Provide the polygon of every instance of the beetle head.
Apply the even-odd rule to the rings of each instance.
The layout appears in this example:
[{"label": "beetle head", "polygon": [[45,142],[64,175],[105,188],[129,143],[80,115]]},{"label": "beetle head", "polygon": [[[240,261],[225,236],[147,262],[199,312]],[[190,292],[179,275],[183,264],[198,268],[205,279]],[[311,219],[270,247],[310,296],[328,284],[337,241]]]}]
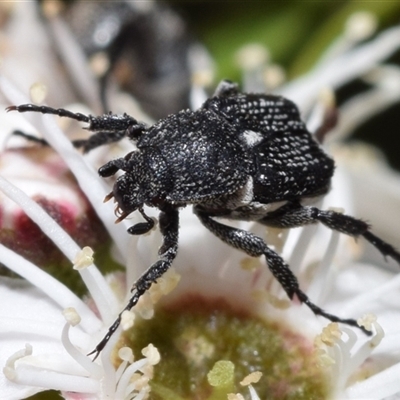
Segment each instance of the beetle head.
[{"label": "beetle head", "polygon": [[119,221],[125,218],[126,216],[135,211],[145,203],[146,199],[145,193],[142,191],[140,183],[135,177],[132,173],[126,173],[118,178],[114,185],[113,189],[112,194],[117,204],[116,212]]},{"label": "beetle head", "polygon": [[116,213],[119,216],[117,222],[121,221],[131,213],[142,208],[144,204],[152,206],[156,204],[162,195],[163,191],[163,175],[159,172],[164,170],[162,161],[158,155],[147,152],[134,151],[128,154],[125,158],[112,161],[101,167],[99,172],[103,176],[109,176],[120,170],[126,171],[116,181],[114,185],[113,190],[106,198],[106,200],[113,198],[117,204]]}]

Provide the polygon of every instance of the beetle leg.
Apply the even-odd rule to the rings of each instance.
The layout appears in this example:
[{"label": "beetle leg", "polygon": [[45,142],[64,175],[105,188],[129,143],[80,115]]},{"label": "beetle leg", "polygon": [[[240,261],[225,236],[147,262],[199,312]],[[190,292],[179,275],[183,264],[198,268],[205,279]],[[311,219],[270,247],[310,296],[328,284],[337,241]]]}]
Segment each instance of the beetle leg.
[{"label": "beetle leg", "polygon": [[[75,148],[81,148],[85,154],[86,153],[102,145],[109,144],[119,141],[127,135],[126,130],[122,131],[116,131],[118,132],[110,131],[98,132],[94,134],[87,139],[81,139],[73,140],[72,143]],[[43,146],[49,146],[48,142],[44,139],[38,137],[21,131],[22,130],[14,130],[11,135],[23,137],[30,142],[39,144]]]},{"label": "beetle leg", "polygon": [[93,351],[87,355],[95,354],[93,361],[97,358],[101,351],[102,351],[113,334],[118,328],[121,322],[122,312],[131,310],[135,306],[142,295],[147,292],[151,285],[157,281],[170,267],[177,254],[178,246],[179,220],[179,213],[177,209],[168,205],[164,206],[159,218],[160,231],[163,236],[163,243],[159,250],[159,260],[149,267],[135,283],[132,288],[132,295],[124,309],[123,309],[109,329],[106,334]]},{"label": "beetle leg", "polygon": [[278,254],[269,248],[265,242],[259,237],[247,231],[227,226],[218,222],[211,218],[195,206],[194,211],[204,226],[223,241],[233,247],[243,251],[253,257],[265,256],[269,268],[271,272],[281,285],[291,300],[296,295],[299,300],[310,308],[315,314],[326,318],[333,322],[338,322],[359,328],[369,335],[371,333],[359,325],[355,319],[344,319],[328,313],[310,301],[308,297],[300,288],[297,280],[290,268]]},{"label": "beetle leg", "polygon": [[297,227],[320,222],[331,229],[354,237],[362,236],[379,250],[385,257],[390,256],[400,264],[400,253],[392,246],[370,232],[370,226],[365,222],[359,219],[330,210],[321,210],[315,207],[309,206],[302,206],[296,202],[290,205],[282,207],[282,211],[278,210],[272,213],[260,221],[258,221],[268,226],[272,226],[284,228],[288,228]]},{"label": "beetle leg", "polygon": [[[81,139],[73,140],[72,143],[75,148],[81,148],[85,154],[86,153],[102,145],[109,144],[119,141],[129,134],[125,130],[121,131],[111,131],[98,132],[94,134],[87,139]],[[20,130],[14,130],[11,134],[15,136],[19,136],[24,138],[30,142],[39,144],[43,146],[49,146],[48,142],[44,139],[38,137],[24,132]]]},{"label": "beetle leg", "polygon": [[119,170],[124,168],[126,164],[126,160],[123,158],[120,158],[109,161],[98,169],[98,172],[101,177],[109,177],[113,175]]},{"label": "beetle leg", "polygon": [[14,130],[12,133],[13,136],[18,136],[22,137],[28,141],[30,142],[39,144],[43,146],[49,146],[48,142],[44,139],[38,137],[24,132],[20,130]]},{"label": "beetle leg", "polygon": [[142,223],[138,223],[128,229],[128,233],[132,234],[133,235],[141,235],[146,233],[153,229],[153,228],[155,224],[155,220],[152,218],[147,216],[144,211],[143,208],[140,207],[138,210],[146,221],[146,222]]},{"label": "beetle leg", "polygon": [[103,131],[97,132],[92,135],[86,139],[78,139],[72,141],[74,147],[78,148],[82,148],[83,152],[86,153],[100,146],[117,142],[124,138],[127,135],[125,134],[126,130],[122,130],[118,131]]},{"label": "beetle leg", "polygon": [[[81,113],[75,113],[61,108],[57,109],[46,106],[40,106],[32,104],[24,104],[19,106],[10,106],[6,108],[7,112],[12,111],[17,111],[21,113],[28,112],[36,112],[44,114],[51,114],[76,120],[81,122],[85,122],[89,124],[85,129],[95,133],[87,139],[75,140],[71,143],[77,148],[83,148],[84,154],[102,145],[117,142],[126,137],[136,141],[142,133],[146,130],[145,124],[139,122],[135,119],[126,114],[119,116],[108,114],[100,116],[85,115]],[[30,140],[37,141],[31,137],[31,135],[16,133]],[[41,144],[48,144],[45,141]]]}]

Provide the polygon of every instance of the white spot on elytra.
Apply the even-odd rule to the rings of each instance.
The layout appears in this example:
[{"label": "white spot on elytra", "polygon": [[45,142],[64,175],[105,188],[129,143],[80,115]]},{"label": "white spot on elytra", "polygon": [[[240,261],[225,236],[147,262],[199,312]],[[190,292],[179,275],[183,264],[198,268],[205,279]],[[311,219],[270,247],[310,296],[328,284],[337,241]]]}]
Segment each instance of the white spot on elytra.
[{"label": "white spot on elytra", "polygon": [[259,133],[255,132],[251,130],[247,130],[243,132],[243,137],[245,140],[247,145],[251,146],[251,147],[255,145],[260,142],[263,138],[263,136]]}]

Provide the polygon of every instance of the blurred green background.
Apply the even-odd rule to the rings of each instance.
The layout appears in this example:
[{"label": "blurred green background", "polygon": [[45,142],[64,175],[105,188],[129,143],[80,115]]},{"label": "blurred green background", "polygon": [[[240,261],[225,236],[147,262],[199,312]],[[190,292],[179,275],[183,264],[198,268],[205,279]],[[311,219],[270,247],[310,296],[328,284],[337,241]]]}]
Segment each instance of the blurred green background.
[{"label": "blurred green background", "polygon": [[307,71],[315,62],[324,50],[342,31],[347,18],[355,12],[360,11],[370,11],[378,17],[380,30],[400,22],[400,1],[332,1],[328,0],[318,1],[178,1],[169,1],[185,18],[194,32],[210,51],[217,62],[220,77],[229,76],[233,79],[239,78],[239,72],[234,62],[234,54],[238,48],[250,42],[262,43],[267,46],[273,59],[284,66],[287,70],[289,79]]}]

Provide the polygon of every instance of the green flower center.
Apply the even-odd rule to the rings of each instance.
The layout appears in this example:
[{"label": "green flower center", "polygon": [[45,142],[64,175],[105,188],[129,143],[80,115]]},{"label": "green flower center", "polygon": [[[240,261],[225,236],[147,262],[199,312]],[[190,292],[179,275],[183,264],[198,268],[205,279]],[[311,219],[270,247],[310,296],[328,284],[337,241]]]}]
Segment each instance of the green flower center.
[{"label": "green flower center", "polygon": [[250,399],[249,391],[239,383],[252,372],[258,371],[262,372],[261,380],[252,384],[261,399],[327,399],[329,390],[328,379],[325,372],[320,367],[312,345],[306,338],[275,322],[269,322],[257,317],[233,309],[220,299],[206,300],[198,296],[190,296],[167,308],[157,309],[153,318],[149,320],[138,319],[133,329],[125,334],[124,339],[125,344],[132,348],[136,359],[141,358],[141,349],[151,343],[158,348],[161,355],[161,362],[155,366],[153,379],[149,382],[152,389],[150,400],[203,400],[226,400],[229,393],[241,393],[246,399]]}]

